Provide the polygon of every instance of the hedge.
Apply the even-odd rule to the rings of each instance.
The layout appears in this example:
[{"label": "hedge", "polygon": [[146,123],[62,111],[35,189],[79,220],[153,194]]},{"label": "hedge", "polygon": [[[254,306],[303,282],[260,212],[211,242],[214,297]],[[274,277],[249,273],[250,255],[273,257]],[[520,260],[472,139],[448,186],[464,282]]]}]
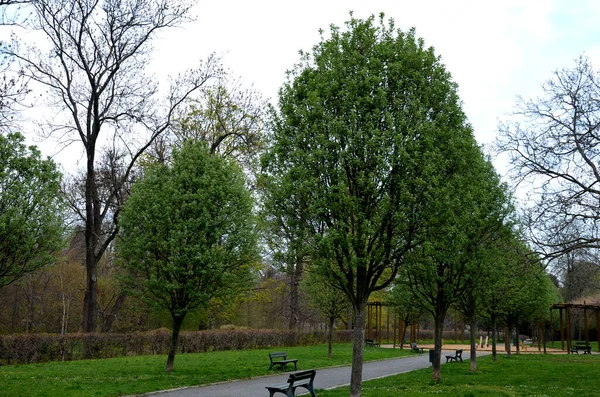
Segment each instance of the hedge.
[{"label": "hedge", "polygon": [[[154,331],[119,334],[114,333],[66,334],[17,334],[0,336],[0,365],[7,365],[88,359],[94,359],[126,356],[168,354],[172,333],[167,329],[159,329]],[[196,353],[212,351],[252,349],[291,346],[302,346],[326,343],[328,334],[324,331],[317,331],[308,333],[280,330],[235,329],[234,330],[184,331],[180,333],[179,353]],[[335,343],[347,343],[352,341],[352,331],[336,331],[334,338]]]}]

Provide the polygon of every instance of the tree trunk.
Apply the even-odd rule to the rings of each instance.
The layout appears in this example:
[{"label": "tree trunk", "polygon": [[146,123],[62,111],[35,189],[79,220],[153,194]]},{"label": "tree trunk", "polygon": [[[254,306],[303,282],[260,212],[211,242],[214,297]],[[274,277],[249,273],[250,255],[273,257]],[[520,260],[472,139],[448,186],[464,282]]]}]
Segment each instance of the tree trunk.
[{"label": "tree trunk", "polygon": [[85,196],[86,204],[85,212],[86,216],[85,229],[86,263],[86,286],[87,284],[84,312],[83,332],[89,333],[96,331],[98,311],[97,259],[96,252],[100,234],[100,224],[98,224],[100,202],[98,198],[97,189],[95,181],[94,158],[95,160],[95,146],[92,142],[88,148],[87,153],[87,172]]},{"label": "tree trunk", "polygon": [[[469,317],[469,324],[471,329],[470,342],[470,368],[471,372],[477,372],[477,358],[476,340],[476,336],[474,331],[477,325],[476,316]],[[483,346],[478,347],[481,349]]]},{"label": "tree trunk", "polygon": [[185,316],[173,316],[173,331],[171,341],[171,345],[169,351],[165,372],[169,373],[173,370],[174,364],[175,355],[178,347],[180,330]]},{"label": "tree trunk", "polygon": [[106,318],[103,324],[101,332],[105,333],[109,332],[117,316],[117,315],[126,299],[125,293],[120,293],[117,298],[115,303]]},{"label": "tree trunk", "polygon": [[492,352],[493,362],[497,362],[498,361],[497,356],[497,347],[496,343],[497,337],[497,320],[496,316],[493,312],[491,316],[492,322],[491,320],[492,326]]},{"label": "tree trunk", "polygon": [[335,318],[333,317],[329,317],[328,330],[328,357],[331,358],[332,356],[333,335],[333,330]]},{"label": "tree trunk", "polygon": [[290,275],[291,278],[290,283],[290,306],[289,329],[293,330],[297,329],[298,325],[299,311],[299,286],[303,271],[303,263],[302,258],[297,258],[295,265]]},{"label": "tree trunk", "polygon": [[511,338],[510,326],[508,324],[506,325],[505,326],[505,350],[506,354],[510,356],[511,354],[510,340]]},{"label": "tree trunk", "polygon": [[441,379],[440,366],[441,368],[441,352],[442,348],[443,326],[443,322],[445,317],[445,313],[443,314],[439,313],[435,316],[434,323],[434,350],[433,371],[432,378],[434,382],[439,382]]},{"label": "tree trunk", "polygon": [[366,300],[360,303],[355,307],[354,314],[353,349],[350,389],[350,397],[360,397],[362,390],[362,375],[364,351],[365,327],[366,323]]}]

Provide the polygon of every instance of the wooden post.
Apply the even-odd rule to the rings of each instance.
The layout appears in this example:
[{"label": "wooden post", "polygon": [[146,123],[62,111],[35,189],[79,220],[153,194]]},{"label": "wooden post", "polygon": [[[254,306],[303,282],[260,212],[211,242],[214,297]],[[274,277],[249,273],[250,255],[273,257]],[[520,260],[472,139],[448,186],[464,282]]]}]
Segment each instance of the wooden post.
[{"label": "wooden post", "polygon": [[378,302],[377,304],[379,313],[378,324],[378,332],[377,330],[378,342],[381,347],[382,333],[382,307],[381,302]]},{"label": "wooden post", "polygon": [[553,320],[553,311],[551,307],[550,312],[550,333],[552,346],[554,349],[554,337]]},{"label": "wooden post", "polygon": [[396,348],[396,328],[397,314],[395,311],[393,318],[394,318],[393,329],[393,348]]},{"label": "wooden post", "polygon": [[571,354],[572,343],[571,336],[571,334],[570,311],[566,306],[565,310],[566,324],[566,332],[567,346],[568,354]]},{"label": "wooden post", "polygon": [[367,306],[367,314],[368,318],[367,323],[367,337],[368,339],[372,339],[371,317],[372,308],[371,304],[368,303]]},{"label": "wooden post", "polygon": [[588,325],[588,317],[587,312],[586,303],[584,300],[584,331],[586,346],[589,346],[589,342]]},{"label": "wooden post", "polygon": [[596,331],[597,329],[597,334],[598,350],[600,353],[600,309],[596,309],[596,314],[597,326]]},{"label": "wooden post", "polygon": [[390,322],[390,318],[389,307],[386,306],[387,321],[386,322],[386,340],[389,344],[389,338]]},{"label": "wooden post", "polygon": [[563,317],[563,313],[562,308],[559,308],[560,320],[560,328],[561,346],[561,350],[565,351],[564,338],[564,330]]}]

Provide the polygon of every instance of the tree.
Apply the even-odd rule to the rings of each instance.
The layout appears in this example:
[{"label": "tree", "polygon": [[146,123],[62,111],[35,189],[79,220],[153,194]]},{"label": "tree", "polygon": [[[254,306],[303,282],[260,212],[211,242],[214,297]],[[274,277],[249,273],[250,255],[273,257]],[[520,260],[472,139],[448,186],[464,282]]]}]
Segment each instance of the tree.
[{"label": "tree", "polygon": [[317,274],[309,271],[308,277],[303,280],[301,284],[301,289],[307,298],[327,320],[328,340],[328,357],[332,358],[333,335],[335,320],[348,312],[350,305],[346,295],[334,285],[330,285],[326,279],[325,280]]},{"label": "tree", "polygon": [[559,70],[542,86],[543,96],[537,99],[519,100],[514,119],[501,123],[499,130],[500,134],[497,144],[498,151],[509,153],[512,176],[517,183],[532,188],[532,204],[529,213],[530,237],[543,258],[557,258],[567,252],[581,248],[600,249],[599,225],[600,209],[597,204],[600,197],[600,171],[598,167],[599,148],[598,127],[600,120],[600,77],[586,57],[582,56],[575,61],[574,67]]},{"label": "tree", "polygon": [[[348,296],[353,308],[355,325],[350,396],[361,396],[366,307],[371,292],[385,289],[393,281],[407,251],[413,247],[418,218],[426,197],[420,196],[428,177],[417,174],[422,165],[414,155],[421,142],[445,130],[465,129],[466,120],[460,108],[455,85],[431,47],[426,49],[422,40],[416,38],[414,29],[406,33],[395,29],[392,20],[387,27],[381,15],[379,27],[375,25],[373,16],[366,20],[350,19],[345,32],[333,25],[330,38],[324,39],[310,53],[303,53],[302,60],[289,74],[289,79],[279,92],[279,111],[274,114],[272,143],[263,159],[264,173],[276,188],[274,198],[288,217],[302,221],[302,232],[309,247],[311,267],[326,277]],[[299,203],[299,207],[285,202],[289,199]]]},{"label": "tree", "polygon": [[[157,106],[158,84],[145,72],[150,60],[151,44],[157,33],[165,28],[179,25],[187,20],[191,4],[182,0],[125,0],[121,1],[55,0],[30,0],[29,5],[32,15],[20,22],[27,27],[41,32],[51,44],[47,55],[35,46],[20,52],[17,48],[4,46],[1,53],[14,57],[20,62],[24,76],[47,88],[49,105],[57,112],[47,123],[44,133],[58,137],[61,144],[67,145],[75,141],[80,142],[85,155],[85,199],[82,208],[76,208],[84,218],[85,225],[87,285],[83,331],[96,332],[98,312],[97,264],[118,232],[118,210],[111,211],[117,195],[128,178],[137,160],[153,141],[172,125],[175,112],[181,103],[220,71],[213,56],[197,69],[179,77],[173,84],[162,107]],[[104,199],[100,198],[97,169],[97,154],[105,144],[128,156],[124,163],[124,171]],[[111,217],[114,227],[106,228],[106,223]]]},{"label": "tree", "polygon": [[157,308],[167,309],[171,313],[173,329],[172,340],[165,371],[172,371],[181,327],[186,315],[193,310],[205,308],[211,299],[233,293],[241,286],[249,283],[250,271],[256,260],[256,251],[251,197],[244,185],[244,175],[237,165],[218,156],[211,156],[204,143],[186,143],[181,150],[174,152],[172,165],[160,164],[149,167],[139,182],[134,186],[131,196],[123,208],[121,223],[121,232],[118,247],[123,266],[130,274],[125,280],[126,287],[145,301]]},{"label": "tree", "polygon": [[469,128],[441,131],[424,142],[421,163],[428,174],[426,193],[428,199],[422,212],[422,225],[418,235],[421,243],[409,253],[404,270],[411,290],[423,307],[434,319],[435,354],[433,364],[433,381],[440,381],[440,363],[444,322],[449,308],[471,288],[470,280],[481,270],[481,262],[477,260],[477,254],[483,243],[483,239],[502,224],[506,205],[503,190],[490,162],[485,160]]},{"label": "tree", "polygon": [[54,261],[53,254],[62,247],[64,227],[63,220],[63,204],[60,192],[61,175],[53,161],[49,159],[43,159],[39,150],[33,146],[27,147],[24,143],[24,137],[18,133],[12,133],[5,136],[0,134],[0,288],[13,282],[26,273],[30,273]]},{"label": "tree", "polygon": [[225,74],[219,78],[214,87],[203,91],[201,96],[189,102],[178,118],[173,130],[176,146],[181,146],[186,140],[203,141],[208,143],[211,153],[234,158],[247,168],[251,170],[263,145],[264,123],[266,108],[266,104],[258,91],[252,88],[244,88],[239,80],[233,79],[229,74]]}]

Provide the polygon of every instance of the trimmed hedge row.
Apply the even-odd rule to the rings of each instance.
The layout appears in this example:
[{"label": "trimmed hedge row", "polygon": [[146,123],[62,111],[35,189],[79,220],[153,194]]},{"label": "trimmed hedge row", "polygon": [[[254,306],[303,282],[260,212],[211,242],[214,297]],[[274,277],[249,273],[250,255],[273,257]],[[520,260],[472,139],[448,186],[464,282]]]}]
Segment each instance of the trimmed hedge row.
[{"label": "trimmed hedge row", "polygon": [[[120,334],[67,334],[63,335],[53,334],[17,334],[0,336],[0,365],[7,365],[88,359],[94,359],[124,356],[167,354],[171,340],[171,332],[166,329],[153,330],[155,331]],[[180,333],[179,353],[195,353],[225,350],[235,350],[292,346],[302,346],[326,343],[328,334],[324,331],[306,333],[281,330],[264,330],[244,329],[237,330],[184,331]],[[352,331],[336,331],[334,338],[335,343],[347,343],[352,341]]]}]

